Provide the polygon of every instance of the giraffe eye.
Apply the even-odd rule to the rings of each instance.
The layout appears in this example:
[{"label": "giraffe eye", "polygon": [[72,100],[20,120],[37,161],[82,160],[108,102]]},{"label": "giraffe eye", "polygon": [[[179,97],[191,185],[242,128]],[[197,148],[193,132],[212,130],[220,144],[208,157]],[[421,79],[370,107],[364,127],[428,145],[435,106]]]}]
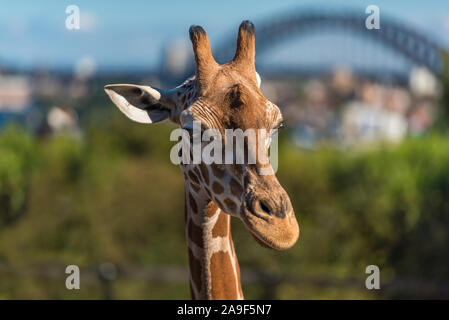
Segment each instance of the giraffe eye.
[{"label": "giraffe eye", "polygon": [[279,129],[283,129],[284,127],[284,122],[281,122],[278,126],[273,129],[272,128],[271,134],[270,136],[278,132]]}]

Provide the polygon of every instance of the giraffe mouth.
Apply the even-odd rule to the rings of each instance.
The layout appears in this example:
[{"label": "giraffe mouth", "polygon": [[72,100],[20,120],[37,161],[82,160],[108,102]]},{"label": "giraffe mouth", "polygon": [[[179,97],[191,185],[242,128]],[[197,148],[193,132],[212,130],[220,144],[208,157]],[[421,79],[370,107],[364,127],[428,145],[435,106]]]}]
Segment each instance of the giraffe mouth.
[{"label": "giraffe mouth", "polygon": [[260,215],[256,215],[246,208],[244,208],[241,213],[241,219],[248,230],[258,243],[264,247],[266,247],[277,250],[284,250],[292,247],[297,241],[299,237],[300,230],[293,210],[291,210],[282,218],[275,216],[275,215],[260,217]]}]

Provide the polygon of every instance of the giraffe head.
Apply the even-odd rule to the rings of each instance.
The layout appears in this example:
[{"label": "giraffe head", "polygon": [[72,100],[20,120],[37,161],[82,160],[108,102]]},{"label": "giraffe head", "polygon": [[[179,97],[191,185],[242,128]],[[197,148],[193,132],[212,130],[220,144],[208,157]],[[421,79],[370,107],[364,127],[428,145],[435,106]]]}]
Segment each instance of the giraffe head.
[{"label": "giraffe head", "polygon": [[[232,61],[221,66],[213,58],[206,33],[200,26],[191,26],[190,33],[196,64],[196,75],[177,87],[166,91],[146,86],[122,84],[106,85],[105,91],[122,112],[132,120],[143,123],[154,123],[168,118],[190,132],[193,122],[201,124],[201,130],[213,129],[221,134],[212,138],[221,140],[223,160],[207,164],[204,160],[197,164],[181,164],[186,179],[191,187],[197,194],[206,196],[225,212],[241,219],[248,230],[261,245],[276,249],[285,249],[290,247],[296,242],[299,235],[299,227],[289,197],[278,181],[268,161],[268,149],[270,134],[282,124],[282,116],[278,107],[265,98],[259,88],[260,79],[255,70],[255,28],[251,22],[244,20],[239,29],[236,52]],[[243,132],[253,132],[256,139],[245,137],[243,145],[245,157],[241,163],[230,163],[224,160],[226,141],[230,137],[225,133],[227,129],[239,129]],[[250,162],[250,158],[256,161]]]}]

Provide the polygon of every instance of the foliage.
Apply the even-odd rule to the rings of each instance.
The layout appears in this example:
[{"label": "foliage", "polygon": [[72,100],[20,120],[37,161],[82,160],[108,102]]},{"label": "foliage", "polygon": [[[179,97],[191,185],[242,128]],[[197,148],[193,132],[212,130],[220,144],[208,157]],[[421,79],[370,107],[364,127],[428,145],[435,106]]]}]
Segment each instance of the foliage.
[{"label": "foliage", "polygon": [[[102,298],[104,291],[99,281],[82,280],[83,289],[78,292],[66,290],[64,284],[64,267],[56,272],[56,277],[18,272],[51,266],[79,265],[83,268],[92,268],[103,262],[114,262],[118,267],[137,266],[187,267],[183,215],[184,197],[182,172],[169,161],[170,148],[176,143],[169,141],[170,126],[163,124],[152,126],[137,125],[115,115],[105,124],[89,123],[82,139],[62,135],[41,139],[33,138],[21,129],[9,128],[0,134],[0,274],[0,298]],[[257,283],[243,284],[247,298],[271,297],[288,299],[303,298],[344,298],[435,297],[437,293],[420,290],[405,292],[382,291],[374,293],[364,290],[365,266],[377,264],[382,272],[382,283],[403,279],[434,281],[440,283],[448,279],[449,207],[449,148],[447,135],[431,135],[426,137],[411,138],[399,145],[382,145],[372,149],[344,152],[324,146],[315,152],[300,151],[290,143],[287,136],[281,136],[278,178],[291,197],[301,228],[300,241],[291,249],[281,252],[261,248],[250,236],[239,220],[233,218],[233,235],[243,271],[250,269],[276,278],[284,276],[339,280],[349,278],[357,278],[360,284],[350,287],[282,281],[273,287]],[[119,278],[114,284],[114,298],[188,298],[187,283],[166,283]],[[15,217],[15,223],[7,223]]]},{"label": "foliage", "polygon": [[28,187],[33,161],[33,150],[34,146],[30,137],[23,131],[15,127],[9,127],[0,137],[0,228],[15,221],[21,213],[25,210]]}]

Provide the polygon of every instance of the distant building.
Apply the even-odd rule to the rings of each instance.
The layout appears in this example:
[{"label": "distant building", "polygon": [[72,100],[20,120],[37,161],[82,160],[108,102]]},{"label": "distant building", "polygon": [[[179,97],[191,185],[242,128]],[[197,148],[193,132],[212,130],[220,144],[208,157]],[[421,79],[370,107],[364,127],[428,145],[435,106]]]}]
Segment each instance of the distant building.
[{"label": "distant building", "polygon": [[27,108],[31,106],[32,100],[32,91],[29,79],[25,76],[19,75],[0,75],[0,112],[9,112],[20,113],[24,112]]},{"label": "distant building", "polygon": [[413,68],[410,74],[410,78],[409,83],[411,91],[418,97],[437,97],[440,93],[441,88],[439,83],[435,76],[431,72],[425,68]]},{"label": "distant building", "polygon": [[166,77],[171,77],[175,78],[177,77],[184,76],[188,70],[193,59],[190,46],[186,41],[182,40],[178,40],[170,43],[164,47],[163,51],[162,62],[162,74]]},{"label": "distant building", "polygon": [[407,122],[403,115],[392,110],[389,110],[381,106],[358,101],[347,105],[343,113],[340,131],[340,137],[342,144],[349,146],[364,143],[373,142],[379,140],[385,140],[393,142],[399,142],[406,136],[407,130]]},{"label": "distant building", "polygon": [[74,136],[80,136],[81,131],[80,131],[78,115],[72,108],[66,107],[59,107],[55,106],[50,109],[47,115],[47,123],[52,133],[58,133],[63,132]]}]

